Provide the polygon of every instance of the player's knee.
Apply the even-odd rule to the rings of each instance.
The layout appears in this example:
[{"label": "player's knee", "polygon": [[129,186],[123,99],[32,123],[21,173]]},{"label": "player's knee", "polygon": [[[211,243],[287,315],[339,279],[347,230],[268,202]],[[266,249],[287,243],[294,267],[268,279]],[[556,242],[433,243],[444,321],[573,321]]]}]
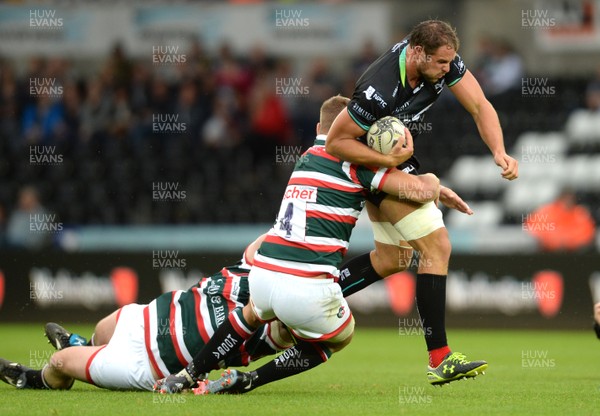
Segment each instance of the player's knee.
[{"label": "player's knee", "polygon": [[350,317],[351,321],[346,326],[343,331],[323,343],[333,352],[337,352],[349,345],[353,337],[355,324],[354,317]]},{"label": "player's knee", "polygon": [[48,362],[48,366],[57,371],[63,372],[69,363],[68,359],[68,355],[65,350],[61,350],[54,353],[50,358]]}]

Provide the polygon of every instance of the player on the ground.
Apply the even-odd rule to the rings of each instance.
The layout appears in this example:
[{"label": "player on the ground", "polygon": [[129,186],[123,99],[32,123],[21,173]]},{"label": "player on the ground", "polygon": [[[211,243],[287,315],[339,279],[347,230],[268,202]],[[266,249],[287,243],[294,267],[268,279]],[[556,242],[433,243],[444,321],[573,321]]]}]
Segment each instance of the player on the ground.
[{"label": "player on the ground", "polygon": [[[99,322],[89,343],[81,336],[73,334],[56,324],[50,323],[46,325],[46,335],[53,346],[58,350],[41,370],[30,369],[20,364],[0,358],[0,379],[18,388],[51,389],[70,389],[75,379],[109,389],[151,390],[156,380],[174,372],[180,371],[205,344],[232,309],[247,304],[249,297],[248,276],[256,249],[264,238],[264,234],[248,246],[241,261],[233,266],[226,267],[216,274],[203,278],[195,285],[186,291],[181,290],[165,293],[146,305],[130,304],[119,309]],[[267,324],[239,348],[236,355],[217,365],[223,367],[244,365],[263,356],[273,354],[292,345],[286,329],[278,321]]]},{"label": "player on the ground", "polygon": [[[424,191],[410,196],[415,202],[423,203],[435,200],[439,193],[439,180],[433,175],[412,176],[393,168],[369,168],[344,162],[326,153],[325,140],[329,125],[319,126],[315,145],[308,149],[297,163],[286,188],[276,223],[271,229],[255,255],[254,264],[249,276],[251,302],[243,308],[234,310],[198,355],[179,374],[168,376],[157,383],[156,390],[165,393],[176,393],[192,387],[215,367],[216,363],[226,358],[255,331],[261,322],[278,319],[285,324],[304,350],[303,357],[311,364],[305,367],[287,367],[287,376],[301,372],[320,364],[333,352],[341,350],[350,342],[354,327],[353,317],[336,281],[339,276],[338,268],[349,246],[348,242],[365,200],[365,191],[372,188],[397,195],[399,189],[408,186]],[[326,114],[332,121],[346,106],[349,99],[338,96],[325,101],[321,109],[321,121]],[[412,137],[406,130],[406,143],[399,151],[405,161],[412,154]],[[258,377],[248,381],[252,387],[265,381]],[[277,370],[273,364],[270,374],[276,377]],[[281,227],[282,222],[289,226]]]},{"label": "player on the ground", "polygon": [[[395,149],[386,156],[371,149],[359,140],[376,120],[391,115],[398,117],[414,135],[418,134],[425,113],[434,103],[446,85],[474,120],[481,137],[490,150],[505,179],[512,180],[518,177],[518,162],[505,152],[502,132],[496,111],[486,98],[478,83],[457,53],[459,41],[454,29],[444,21],[430,20],[416,25],[407,37],[382,55],[367,69],[357,82],[355,91],[346,111],[342,111],[331,127],[326,146],[328,153],[352,163],[384,167],[397,166],[406,172],[416,173],[420,164],[414,156],[403,164]],[[428,379],[434,384],[450,381],[443,365],[468,365],[468,361],[462,354],[452,354],[447,341],[445,326],[445,309],[446,279],[451,247],[447,232],[438,219],[439,213],[430,206],[416,209],[407,233],[402,223],[391,217],[386,207],[390,198],[383,193],[371,193],[368,199],[367,208],[374,231],[376,250],[351,260],[343,271],[349,282],[349,292],[360,289],[392,273],[400,271],[402,259],[410,259],[413,247],[421,257],[420,266],[418,271],[416,293],[418,310],[422,320],[429,357]],[[416,234],[424,237],[423,244],[415,244],[413,231],[423,225],[429,228]],[[432,220],[441,226],[434,230],[431,225]],[[407,210],[411,209],[411,203],[405,203]]]}]

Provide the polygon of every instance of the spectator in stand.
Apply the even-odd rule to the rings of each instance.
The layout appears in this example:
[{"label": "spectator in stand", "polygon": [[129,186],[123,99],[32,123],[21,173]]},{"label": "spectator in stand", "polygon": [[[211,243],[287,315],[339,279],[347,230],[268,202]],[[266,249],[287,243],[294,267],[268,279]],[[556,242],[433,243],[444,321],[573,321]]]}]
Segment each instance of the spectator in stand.
[{"label": "spectator in stand", "polygon": [[496,39],[486,36],[481,38],[479,43],[480,53],[479,61],[474,72],[487,96],[495,96],[520,87],[524,75],[524,71],[522,59],[509,42],[502,39]]},{"label": "spectator in stand", "polygon": [[6,229],[6,240],[9,247],[23,249],[41,249],[49,243],[49,233],[45,231],[43,224],[47,220],[46,217],[47,212],[40,202],[38,191],[33,186],[26,186],[20,190],[16,209],[12,212],[9,218]]},{"label": "spectator in stand", "polygon": [[524,226],[538,241],[542,250],[548,252],[565,251],[574,252],[588,249],[594,244],[595,230],[595,223],[588,210],[583,206],[577,204],[575,193],[569,189],[564,189],[556,200],[539,208],[528,216]]}]

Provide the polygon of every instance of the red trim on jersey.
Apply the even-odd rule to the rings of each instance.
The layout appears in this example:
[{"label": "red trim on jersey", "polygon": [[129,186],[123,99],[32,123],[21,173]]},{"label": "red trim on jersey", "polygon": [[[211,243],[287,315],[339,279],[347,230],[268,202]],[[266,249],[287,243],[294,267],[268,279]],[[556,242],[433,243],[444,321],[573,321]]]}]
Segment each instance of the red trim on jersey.
[{"label": "red trim on jersey", "polygon": [[171,298],[169,316],[169,328],[171,340],[177,357],[181,364],[185,367],[188,363],[183,355],[182,351],[177,338],[176,327],[176,308],[174,302],[175,292],[171,292]]},{"label": "red trim on jersey", "polygon": [[350,177],[354,183],[358,184],[362,186],[357,174],[357,166],[353,164],[352,163],[349,167],[349,171]]},{"label": "red trim on jersey", "polygon": [[229,311],[231,311],[237,307],[236,303],[231,300],[231,293],[233,285],[233,280],[237,276],[226,269],[224,269],[224,275],[227,276],[224,287],[222,296],[226,301]]},{"label": "red trim on jersey", "polygon": [[343,252],[347,250],[344,246],[337,245],[337,246],[317,244],[312,244],[304,242],[296,242],[287,240],[275,235],[267,235],[264,242],[280,245],[287,246],[310,251],[318,252],[333,253],[339,251]]},{"label": "red trim on jersey", "polygon": [[340,222],[346,223],[354,225],[358,219],[351,215],[342,215],[338,214],[326,213],[320,211],[312,210],[306,210],[306,218],[318,218],[327,220],[331,221]]},{"label": "red trim on jersey", "polygon": [[382,190],[384,184],[387,180],[389,178],[391,169],[388,169],[384,175],[382,177],[379,184],[378,189],[378,190]]},{"label": "red trim on jersey", "polygon": [[240,354],[240,358],[243,366],[248,366],[250,362],[250,356],[246,350],[245,346],[245,342],[243,343],[242,343],[239,349]]},{"label": "red trim on jersey", "polygon": [[91,376],[90,371],[90,367],[94,358],[101,350],[107,346],[107,344],[102,346],[93,353],[89,358],[86,364],[85,371],[86,378],[90,384],[95,385],[96,385]]},{"label": "red trim on jersey", "polygon": [[143,311],[144,321],[144,332],[145,348],[151,364],[154,370],[156,375],[160,378],[166,377],[160,369],[156,361],[151,348],[150,335],[150,331],[149,306],[146,306]]},{"label": "red trim on jersey", "polygon": [[338,329],[330,333],[326,334],[325,334],[318,338],[305,338],[297,334],[295,330],[291,327],[290,329],[294,336],[302,340],[309,341],[323,341],[331,338],[342,332],[351,321],[352,315],[351,311],[348,318]]},{"label": "red trim on jersey", "polygon": [[357,188],[349,186],[345,186],[340,184],[327,181],[326,180],[310,178],[302,177],[296,177],[294,178],[290,178],[288,185],[312,186],[319,187],[352,193],[358,193],[363,191],[363,188]]},{"label": "red trim on jersey", "polygon": [[287,274],[298,277],[314,278],[320,276],[324,274],[329,278],[336,278],[331,274],[324,271],[309,271],[284,267],[268,263],[264,263],[260,261],[256,260],[254,265],[263,269]]},{"label": "red trim on jersey", "polygon": [[327,153],[324,147],[310,147],[307,151],[306,153],[312,154],[316,156],[322,157],[326,159],[331,160],[335,162],[340,162],[340,159],[337,158]]},{"label": "red trim on jersey", "polygon": [[201,283],[206,279],[206,277],[201,280],[199,284],[199,288],[193,290],[195,304],[194,308],[195,310],[197,327],[200,335],[202,338],[205,344],[211,339],[206,329],[204,321],[201,314],[201,304],[202,300],[201,296],[199,292],[201,289]]},{"label": "red trim on jersey", "polygon": [[238,321],[238,319],[240,319],[234,312],[230,313],[228,318],[233,327],[237,334],[241,336],[244,340],[246,340],[251,337],[253,333],[251,328],[245,327],[243,323]]},{"label": "red trim on jersey", "polygon": [[120,309],[117,312],[116,319],[116,323],[118,323],[120,317],[121,311],[122,313],[122,308],[118,308]]}]

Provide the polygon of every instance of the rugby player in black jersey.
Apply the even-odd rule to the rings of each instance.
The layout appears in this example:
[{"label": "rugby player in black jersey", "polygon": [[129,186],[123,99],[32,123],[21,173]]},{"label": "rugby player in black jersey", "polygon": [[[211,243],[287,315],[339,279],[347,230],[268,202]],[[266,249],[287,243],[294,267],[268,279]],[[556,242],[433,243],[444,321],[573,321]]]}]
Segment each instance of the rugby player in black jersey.
[{"label": "rugby player in black jersey", "polygon": [[[328,135],[326,146],[327,152],[341,159],[355,164],[390,167],[397,166],[406,172],[416,174],[420,164],[415,157],[399,165],[400,143],[387,155],[376,152],[359,140],[376,120],[389,115],[398,117],[416,137],[427,110],[435,103],[446,86],[472,117],[484,142],[490,150],[503,178],[510,180],[518,178],[518,162],[506,153],[500,124],[496,111],[486,98],[480,86],[458,54],[459,40],[454,29],[444,21],[430,20],[417,24],[406,38],[392,47],[374,62],[357,81],[355,91],[346,111],[342,111],[333,124]],[[462,354],[452,353],[448,345],[445,328],[445,309],[446,279],[451,246],[440,212],[433,203],[418,206],[380,192],[369,195],[367,206],[375,237],[375,250],[351,260],[340,270],[346,281],[340,283],[346,296],[378,280],[403,269],[403,259],[410,259],[412,249],[417,250],[420,257],[417,278],[416,300],[424,331],[429,357],[428,379],[433,384],[440,384],[454,380],[457,372],[476,374],[476,364],[469,361]],[[402,216],[398,218],[398,204],[406,206]],[[443,187],[439,198],[444,198]]]}]

